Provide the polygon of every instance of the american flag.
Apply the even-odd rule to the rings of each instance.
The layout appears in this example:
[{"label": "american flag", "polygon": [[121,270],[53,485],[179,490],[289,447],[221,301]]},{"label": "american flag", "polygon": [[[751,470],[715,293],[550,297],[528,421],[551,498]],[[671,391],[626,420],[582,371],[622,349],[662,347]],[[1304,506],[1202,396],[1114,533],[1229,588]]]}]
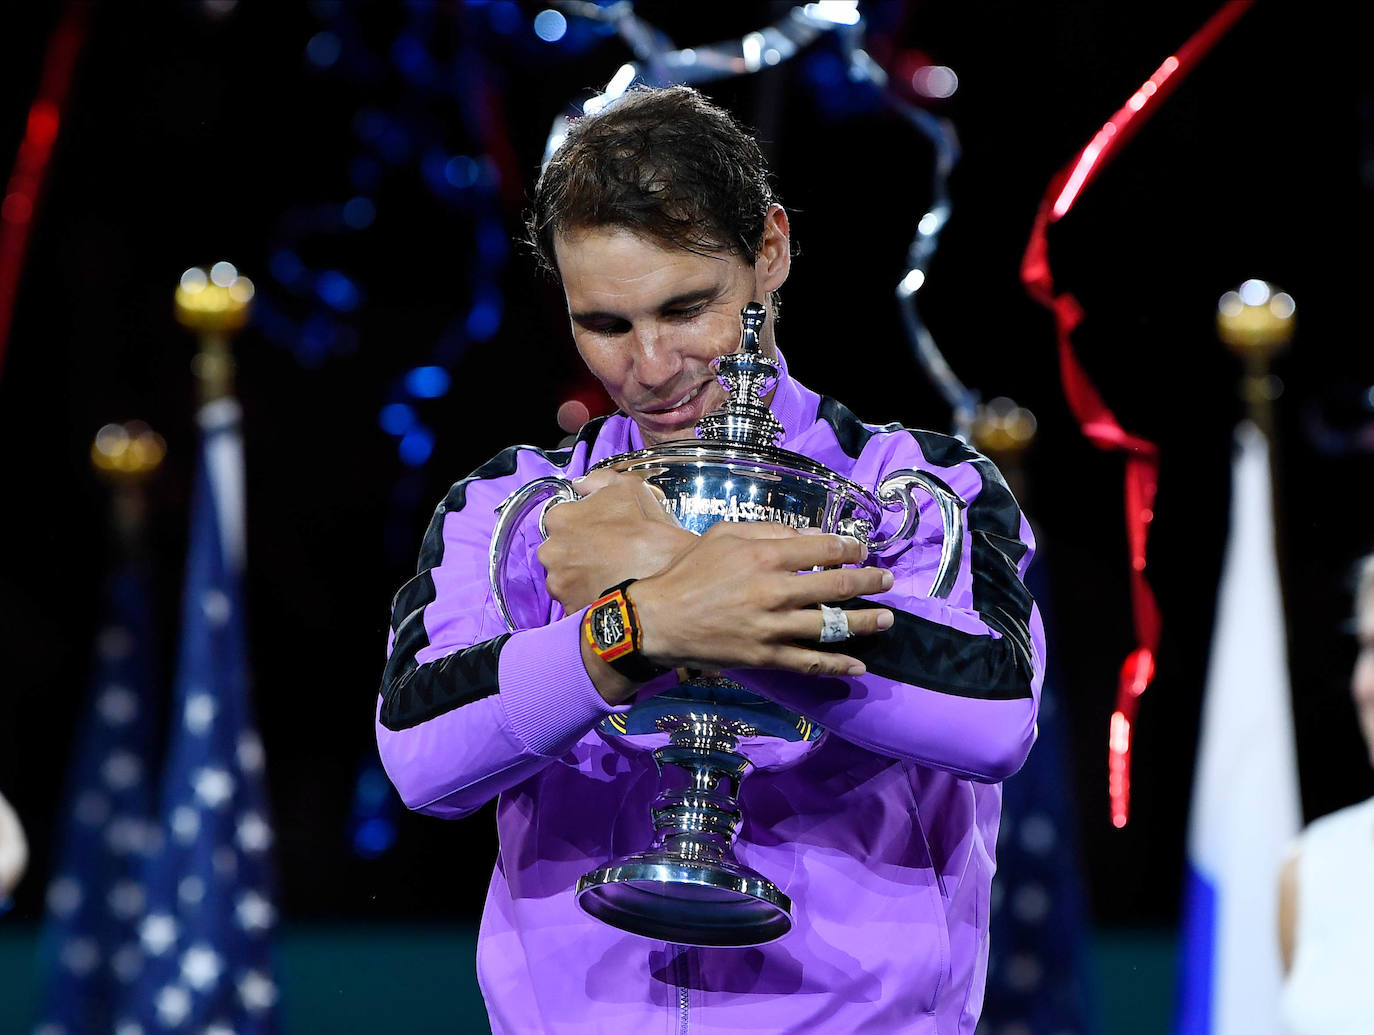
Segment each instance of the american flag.
[{"label": "american flag", "polygon": [[154,789],[157,734],[153,639],[148,574],[138,560],[122,557],[106,579],[100,631],[97,638],[90,691],[84,703],[68,777],[63,815],[40,940],[36,1035],[63,1035],[112,1030],[116,1008],[144,964],[136,926],[147,899],[142,877],[146,859],[155,844]]},{"label": "american flag", "polygon": [[171,731],[161,785],[161,847],[147,869],[147,909],[139,929],[145,964],[114,1030],[117,1035],[151,1035],[162,1032],[195,1032],[201,1035],[259,1035],[276,1031],[278,997],[272,936],[277,920],[272,829],[266,791],[263,748],[255,727],[251,708],[241,574],[243,563],[243,468],[238,403],[227,396],[204,405],[199,415],[201,442],[193,490],[177,673],[173,690]]},{"label": "american flag", "polygon": [[1090,964],[1089,923],[1065,735],[1067,717],[1059,700],[1053,650],[1054,640],[1045,575],[1046,557],[1040,556],[1027,572],[1027,583],[1040,606],[1051,642],[1038,719],[1038,738],[1024,767],[1004,783],[1003,812],[997,847],[997,870],[992,889],[989,972],[978,1035],[1094,1035],[1101,1030]]}]

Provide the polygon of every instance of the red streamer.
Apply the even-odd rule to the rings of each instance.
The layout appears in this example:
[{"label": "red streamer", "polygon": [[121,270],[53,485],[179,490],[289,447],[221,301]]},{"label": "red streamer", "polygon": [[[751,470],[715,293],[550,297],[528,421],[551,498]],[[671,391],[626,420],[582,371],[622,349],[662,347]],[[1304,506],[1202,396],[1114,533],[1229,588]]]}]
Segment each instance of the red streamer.
[{"label": "red streamer", "polygon": [[1070,293],[1056,293],[1048,257],[1047,227],[1067,214],[1082,192],[1175,87],[1251,5],[1252,0],[1229,0],[1132,95],[1067,166],[1053,177],[1040,204],[1022,262],[1021,277],[1031,297],[1051,311],[1055,321],[1062,383],[1067,401],[1085,437],[1100,449],[1125,452],[1125,515],[1130,561],[1131,598],[1137,645],[1121,666],[1116,704],[1109,733],[1109,796],[1113,826],[1125,827],[1129,816],[1131,743],[1138,700],[1153,679],[1160,632],[1160,613],[1146,574],[1146,547],[1158,481],[1159,451],[1152,442],[1124,431],[1089,379],[1073,351],[1071,335],[1084,316],[1078,303]]},{"label": "red streamer", "polygon": [[0,369],[3,365],[28,240],[36,215],[60,124],[62,110],[69,94],[77,57],[85,40],[90,3],[75,0],[66,5],[47,48],[38,91],[29,111],[26,127],[6,188],[0,198]]}]

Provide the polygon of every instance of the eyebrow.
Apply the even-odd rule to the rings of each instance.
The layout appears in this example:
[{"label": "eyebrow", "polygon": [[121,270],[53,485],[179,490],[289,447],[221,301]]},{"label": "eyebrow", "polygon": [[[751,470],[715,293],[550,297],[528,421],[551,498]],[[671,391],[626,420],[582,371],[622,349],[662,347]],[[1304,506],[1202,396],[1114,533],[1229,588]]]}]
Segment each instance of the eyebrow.
[{"label": "eyebrow", "polygon": [[[719,294],[719,289],[714,286],[680,294],[665,300],[658,308],[660,312],[675,308],[707,301]],[[591,311],[570,313],[571,318],[578,323],[594,322],[601,320],[626,320],[623,314],[607,311],[595,310]]]}]

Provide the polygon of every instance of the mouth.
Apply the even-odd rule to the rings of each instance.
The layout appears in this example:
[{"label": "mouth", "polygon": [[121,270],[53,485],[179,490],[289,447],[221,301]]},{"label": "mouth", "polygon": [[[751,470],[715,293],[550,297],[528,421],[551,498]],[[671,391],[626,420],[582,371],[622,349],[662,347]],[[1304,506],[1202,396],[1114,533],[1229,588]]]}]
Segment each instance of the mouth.
[{"label": "mouth", "polygon": [[645,422],[652,425],[655,430],[676,430],[696,422],[703,414],[703,408],[707,398],[706,390],[712,382],[705,382],[698,385],[668,405],[640,410]]},{"label": "mouth", "polygon": [[698,397],[706,386],[702,384],[689,391],[677,401],[665,406],[654,408],[647,408],[640,411],[647,415],[657,417],[668,417],[690,408],[690,404]]}]

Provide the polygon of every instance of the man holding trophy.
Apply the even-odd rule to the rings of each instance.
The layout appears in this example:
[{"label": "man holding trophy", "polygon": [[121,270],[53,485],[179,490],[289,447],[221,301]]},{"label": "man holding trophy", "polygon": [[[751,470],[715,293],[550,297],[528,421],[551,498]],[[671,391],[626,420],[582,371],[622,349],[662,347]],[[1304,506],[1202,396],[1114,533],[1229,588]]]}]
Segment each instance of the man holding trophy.
[{"label": "man holding trophy", "polygon": [[759,146],[729,115],[687,87],[631,90],[601,112],[578,119],[540,177],[529,222],[531,242],[565,289],[575,347],[620,410],[591,422],[562,450],[513,446],[455,485],[437,509],[421,548],[418,575],[398,591],[377,714],[379,754],[409,808],[458,819],[496,797],[500,850],[484,908],[476,967],[494,1032],[972,1032],[981,1010],[1001,781],[1021,767],[1032,745],[1044,660],[1043,628],[1023,578],[1034,548],[1028,525],[994,465],[957,440],[937,433],[869,424],[792,378],[775,340],[772,315],[791,260],[787,213],[774,201]]}]

